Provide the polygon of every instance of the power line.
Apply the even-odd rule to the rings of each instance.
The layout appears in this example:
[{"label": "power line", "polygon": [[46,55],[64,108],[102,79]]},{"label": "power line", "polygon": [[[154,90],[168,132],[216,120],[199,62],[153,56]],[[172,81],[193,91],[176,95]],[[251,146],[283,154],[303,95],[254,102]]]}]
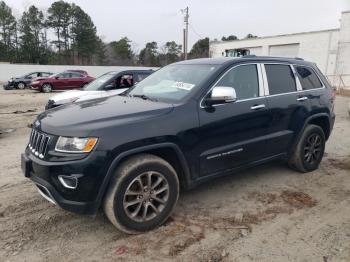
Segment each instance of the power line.
[{"label": "power line", "polygon": [[198,37],[202,39],[204,37],[198,33],[194,28],[192,25],[192,24],[189,23],[189,25],[191,29]]}]

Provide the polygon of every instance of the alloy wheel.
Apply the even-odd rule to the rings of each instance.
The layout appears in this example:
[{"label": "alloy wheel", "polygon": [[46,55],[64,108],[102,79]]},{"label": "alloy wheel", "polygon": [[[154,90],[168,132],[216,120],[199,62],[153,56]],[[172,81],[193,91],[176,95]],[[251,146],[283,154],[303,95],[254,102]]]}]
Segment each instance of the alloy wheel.
[{"label": "alloy wheel", "polygon": [[24,89],[25,88],[25,84],[23,83],[18,83],[17,87],[19,88],[17,89]]},{"label": "alloy wheel", "polygon": [[132,220],[138,222],[143,222],[151,220],[160,214],[167,204],[169,197],[169,186],[168,182],[164,176],[158,172],[154,171],[149,171],[139,175],[133,179],[127,188],[124,195],[123,204],[124,210],[127,216]]},{"label": "alloy wheel", "polygon": [[42,88],[45,93],[51,92],[52,89],[50,85],[49,84],[45,84],[45,86],[44,84]]},{"label": "alloy wheel", "polygon": [[307,138],[304,148],[304,159],[307,163],[312,164],[313,164],[318,161],[321,154],[322,144],[322,140],[319,134],[314,134],[316,133],[312,134]]}]

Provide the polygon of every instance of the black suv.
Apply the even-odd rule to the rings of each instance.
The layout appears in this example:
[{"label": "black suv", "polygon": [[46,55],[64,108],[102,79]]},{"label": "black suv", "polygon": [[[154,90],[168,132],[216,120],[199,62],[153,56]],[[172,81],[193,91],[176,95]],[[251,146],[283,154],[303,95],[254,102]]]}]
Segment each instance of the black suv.
[{"label": "black suv", "polygon": [[96,99],[64,106],[41,113],[34,123],[28,146],[22,156],[22,167],[24,174],[34,182],[42,196],[66,210],[86,214],[95,214],[102,205],[107,216],[114,225],[125,232],[134,233],[150,230],[162,224],[171,213],[178,199],[180,187],[189,189],[203,182],[278,158],[285,159],[291,167],[301,172],[308,172],[317,169],[324,154],[325,142],[329,137],[334,123],[334,93],[326,79],[315,64],[298,59],[263,57],[250,57],[245,58],[197,59],[172,64],[159,70],[122,95]]}]

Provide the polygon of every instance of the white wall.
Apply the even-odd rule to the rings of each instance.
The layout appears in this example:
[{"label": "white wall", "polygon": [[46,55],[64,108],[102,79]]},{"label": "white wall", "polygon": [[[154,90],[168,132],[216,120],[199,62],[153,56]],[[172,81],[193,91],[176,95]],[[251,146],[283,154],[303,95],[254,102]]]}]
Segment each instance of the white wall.
[{"label": "white wall", "polygon": [[210,52],[213,57],[222,57],[222,53],[227,49],[244,48],[250,49],[250,47],[262,46],[262,53],[256,55],[270,55],[270,46],[283,45],[291,45],[289,44],[299,45],[298,53],[297,56],[316,63],[323,72],[329,71],[331,67],[329,67],[329,55],[331,52],[336,53],[338,41],[339,29],[332,30],[329,30],[305,33],[293,34],[259,38],[224,42],[210,42]]},{"label": "white wall", "polygon": [[[349,75],[346,79],[350,78],[350,11],[347,11],[342,13],[341,24],[339,38],[338,50],[336,63],[336,74],[341,75]],[[347,80],[347,83],[350,87],[350,80]]]},{"label": "white wall", "polygon": [[46,71],[55,73],[57,72],[61,72],[68,69],[75,69],[86,70],[92,77],[97,77],[107,72],[115,70],[132,68],[133,69],[139,68],[140,69],[151,69],[148,67],[134,67],[112,66],[76,66],[54,65],[34,65],[18,64],[14,64],[0,63],[0,82],[4,82],[8,81],[12,77],[17,76],[21,76],[31,72],[40,71]]}]

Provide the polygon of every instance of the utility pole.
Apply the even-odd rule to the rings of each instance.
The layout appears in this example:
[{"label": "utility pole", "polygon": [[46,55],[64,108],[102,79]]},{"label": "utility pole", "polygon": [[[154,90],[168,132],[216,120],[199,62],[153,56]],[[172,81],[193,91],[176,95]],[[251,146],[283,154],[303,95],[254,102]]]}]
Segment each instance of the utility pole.
[{"label": "utility pole", "polygon": [[189,9],[187,6],[186,8],[181,10],[184,15],[184,24],[185,28],[183,30],[183,45],[184,45],[183,49],[184,55],[184,59],[187,60],[188,48],[188,33],[189,15]]}]

